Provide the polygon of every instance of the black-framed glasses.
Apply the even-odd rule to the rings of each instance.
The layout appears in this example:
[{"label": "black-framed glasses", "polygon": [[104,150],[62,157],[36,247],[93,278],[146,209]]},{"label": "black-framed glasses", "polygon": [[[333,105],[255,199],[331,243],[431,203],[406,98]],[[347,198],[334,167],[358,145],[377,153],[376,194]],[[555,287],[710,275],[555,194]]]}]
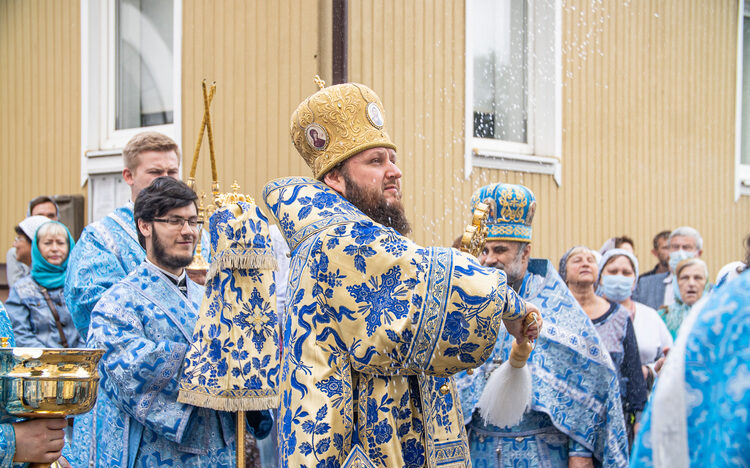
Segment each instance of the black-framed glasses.
[{"label": "black-framed glasses", "polygon": [[191,229],[197,229],[203,225],[203,221],[197,217],[185,218],[178,216],[171,216],[167,218],[154,218],[153,221],[167,224],[173,228],[182,228],[186,222]]}]

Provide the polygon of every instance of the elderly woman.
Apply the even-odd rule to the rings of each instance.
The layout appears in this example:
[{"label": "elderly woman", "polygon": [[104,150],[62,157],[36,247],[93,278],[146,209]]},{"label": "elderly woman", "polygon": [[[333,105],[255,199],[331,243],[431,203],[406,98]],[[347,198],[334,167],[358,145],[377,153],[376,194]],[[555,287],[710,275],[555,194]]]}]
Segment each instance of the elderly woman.
[{"label": "elderly woman", "polygon": [[599,264],[599,284],[598,293],[609,301],[618,303],[629,311],[636,337],[641,362],[644,367],[644,373],[650,388],[656,373],[661,366],[661,362],[655,364],[663,356],[664,350],[673,346],[673,339],[669,331],[657,312],[652,308],[631,299],[638,275],[638,261],[632,253],[623,249],[611,249],[604,254]]},{"label": "elderly woman", "polygon": [[659,309],[659,313],[673,337],[675,338],[684,319],[687,315],[692,307],[704,294],[710,290],[710,286],[708,282],[708,269],[706,263],[698,257],[693,257],[680,261],[675,268],[675,277],[677,281],[673,282],[674,302],[668,306]]},{"label": "elderly woman", "polygon": [[17,346],[54,348],[83,346],[84,342],[73,325],[72,318],[64,302],[63,291],[69,253],[75,243],[66,226],[56,221],[48,221],[40,226],[33,234],[31,254],[32,258],[31,274],[17,281],[11,289],[6,303],[6,307],[13,324]]},{"label": "elderly woman", "polygon": [[634,329],[628,310],[617,302],[611,302],[595,293],[598,277],[598,267],[594,253],[587,247],[579,246],[571,249],[562,257],[560,264],[560,271],[571,292],[595,326],[614,363],[619,378],[622,406],[628,432],[629,443],[632,443],[635,424],[645,406],[647,398],[647,388],[643,373]]}]

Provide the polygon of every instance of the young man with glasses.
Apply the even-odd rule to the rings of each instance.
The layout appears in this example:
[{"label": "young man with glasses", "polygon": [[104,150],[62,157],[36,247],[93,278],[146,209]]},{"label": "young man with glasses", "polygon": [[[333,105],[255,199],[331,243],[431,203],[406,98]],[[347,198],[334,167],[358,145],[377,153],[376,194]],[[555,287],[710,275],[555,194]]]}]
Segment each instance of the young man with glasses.
[{"label": "young man with glasses", "polygon": [[139,242],[146,252],[146,258],[131,274],[121,280],[103,295],[92,312],[88,346],[106,349],[100,364],[101,379],[97,405],[99,433],[92,443],[92,463],[96,466],[233,466],[236,448],[233,415],[177,402],[179,381],[203,296],[203,288],[186,276],[185,267],[191,262],[200,230],[195,193],[182,182],[168,177],[159,177],[140,193],[134,205],[134,215]]}]

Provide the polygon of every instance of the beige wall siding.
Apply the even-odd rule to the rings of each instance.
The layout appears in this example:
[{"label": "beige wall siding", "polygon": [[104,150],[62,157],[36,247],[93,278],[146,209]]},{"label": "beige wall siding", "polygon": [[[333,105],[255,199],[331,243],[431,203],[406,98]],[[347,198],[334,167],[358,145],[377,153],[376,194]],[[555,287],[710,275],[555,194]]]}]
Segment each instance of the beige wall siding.
[{"label": "beige wall siding", "polygon": [[[734,138],[737,0],[666,0],[655,2],[565,0],[562,13],[563,119],[562,184],[559,188],[549,176],[475,168],[469,179],[463,179],[465,55],[464,2],[451,0],[349,0],[349,79],[371,85],[384,101],[388,129],[398,146],[404,174],[407,211],[419,242],[447,246],[467,222],[470,193],[485,183],[503,181],[527,184],[539,198],[534,237],[534,254],[557,260],[565,248],[581,242],[598,248],[610,235],[628,233],[635,239],[644,270],[654,263],[648,253],[651,236],[662,228],[691,223],[705,235],[705,254],[713,274],[723,264],[742,255],[741,240],[750,229],[749,197],[734,201]],[[183,0],[182,143],[188,167],[202,114],[200,79],[217,80],[219,89],[212,107],[221,186],[225,191],[236,178],[244,191],[258,197],[263,184],[271,178],[310,173],[289,142],[288,118],[297,104],[316,89],[310,78],[317,73],[330,80],[330,0],[298,0],[209,3],[197,0]],[[0,245],[10,246],[13,225],[23,217],[26,201],[39,193],[79,193],[80,103],[80,7],[77,1],[0,0],[0,167],[2,199]],[[209,161],[204,151],[199,171],[199,188],[209,191]]]},{"label": "beige wall siding", "polygon": [[[299,102],[317,89],[311,78],[318,72],[321,51],[318,18],[318,1],[242,1],[215,3],[194,0],[184,0],[183,84],[183,139],[185,174],[187,176],[202,116],[203,103],[200,88],[201,78],[217,81],[217,92],[211,108],[216,152],[219,163],[219,181],[223,191],[229,191],[233,181],[237,180],[243,191],[255,197],[258,204],[263,185],[270,179],[291,175],[310,175],[309,170],[292,145],[289,133],[289,118]],[[204,142],[198,170],[198,189],[210,193],[210,171],[207,138]]]},{"label": "beige wall siding", "polygon": [[750,200],[746,197],[734,202],[734,134],[737,2],[733,1],[591,2],[587,0],[566,0],[563,7],[563,130],[562,184],[559,188],[550,176],[475,168],[468,181],[463,179],[464,77],[464,2],[448,1],[350,1],[350,79],[370,84],[383,98],[391,133],[398,145],[404,170],[408,214],[414,222],[416,239],[421,242],[448,245],[468,220],[468,200],[473,190],[486,183],[501,181],[526,184],[534,191],[540,203],[534,223],[534,254],[557,261],[566,248],[579,243],[599,248],[609,236],[627,234],[634,238],[644,272],[655,263],[649,252],[652,235],[665,228],[688,224],[700,229],[705,239],[705,257],[713,274],[726,262],[742,257],[742,239],[750,230]]},{"label": "beige wall siding", "polygon": [[6,249],[10,247],[15,236],[13,227],[25,217],[27,204],[30,199],[41,194],[83,194],[79,184],[80,164],[80,7],[78,1],[20,0],[0,0],[0,181],[0,249],[2,256],[0,263],[4,263]]}]

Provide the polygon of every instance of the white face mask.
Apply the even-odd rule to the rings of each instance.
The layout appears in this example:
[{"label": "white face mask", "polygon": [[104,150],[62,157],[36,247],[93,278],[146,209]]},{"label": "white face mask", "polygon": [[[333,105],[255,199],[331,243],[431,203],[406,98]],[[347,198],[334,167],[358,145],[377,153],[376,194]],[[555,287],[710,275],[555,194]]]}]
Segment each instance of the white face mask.
[{"label": "white face mask", "polygon": [[600,281],[599,292],[608,299],[615,302],[621,302],[627,299],[631,296],[635,277],[628,277],[621,275],[602,275]]},{"label": "white face mask", "polygon": [[682,261],[686,259],[695,257],[697,252],[682,250],[682,249],[670,253],[669,258],[669,267],[671,272],[675,271],[677,265]]}]

